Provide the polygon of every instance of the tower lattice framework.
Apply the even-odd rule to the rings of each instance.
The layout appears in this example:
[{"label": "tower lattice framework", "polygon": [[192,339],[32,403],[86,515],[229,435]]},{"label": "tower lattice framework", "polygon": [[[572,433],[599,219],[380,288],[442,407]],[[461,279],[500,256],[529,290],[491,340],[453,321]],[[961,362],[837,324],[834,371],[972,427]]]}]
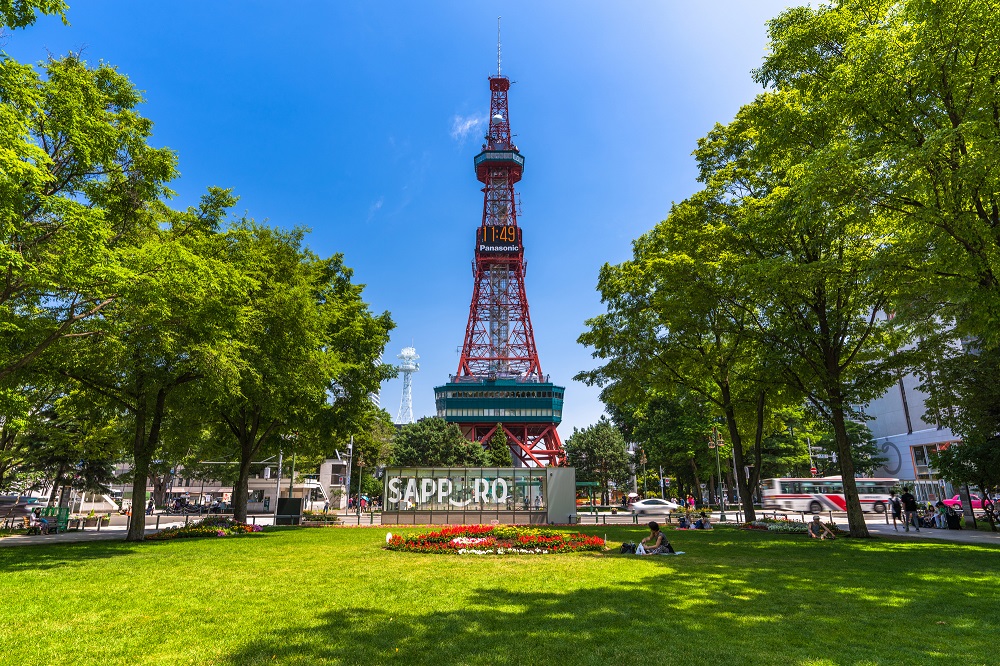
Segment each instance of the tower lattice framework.
[{"label": "tower lattice framework", "polygon": [[396,420],[396,424],[408,424],[414,422],[412,403],[412,374],[419,371],[419,365],[416,361],[420,358],[414,347],[410,346],[404,348],[397,357],[403,362],[397,367],[403,379],[403,385],[400,405]]},{"label": "tower lattice framework", "polygon": [[457,371],[447,386],[436,389],[438,412],[459,425],[470,440],[484,442],[490,439],[498,427],[503,428],[515,460],[522,465],[557,465],[565,463],[565,454],[556,428],[561,419],[564,388],[553,385],[543,373],[536,348],[525,287],[524,248],[518,218],[519,201],[514,187],[523,175],[524,158],[512,140],[508,103],[510,80],[498,72],[489,78],[491,96],[489,129],[481,152],[474,159],[476,177],[483,185],[483,213],[476,235],[473,290],[468,321]]}]

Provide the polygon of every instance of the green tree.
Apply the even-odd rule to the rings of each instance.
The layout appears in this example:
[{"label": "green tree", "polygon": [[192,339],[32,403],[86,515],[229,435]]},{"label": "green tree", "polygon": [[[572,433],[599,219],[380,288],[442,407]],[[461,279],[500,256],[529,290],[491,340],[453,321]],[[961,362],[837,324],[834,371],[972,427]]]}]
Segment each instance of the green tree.
[{"label": "green tree", "polygon": [[[716,463],[715,454],[707,448],[707,441],[713,421],[710,408],[702,397],[693,393],[681,393],[677,395],[662,394],[652,396],[644,407],[636,414],[633,438],[640,445],[647,458],[647,465],[658,471],[661,466],[666,476],[676,478],[679,484],[677,491],[682,493],[699,489],[702,482],[710,482],[715,493]],[[722,456],[728,470],[728,448]]]},{"label": "green tree", "polygon": [[[846,427],[855,469],[860,473],[866,476],[873,476],[877,470],[888,461],[881,453],[869,429],[865,424],[854,421],[847,421]],[[817,446],[827,454],[835,457],[838,449],[834,433],[826,433],[817,440]]]},{"label": "green tree", "polygon": [[[5,343],[0,346],[0,391],[17,392],[15,374],[36,362],[47,349],[74,336],[96,334],[96,329],[81,330],[81,324],[104,310],[119,297],[132,278],[124,248],[132,244],[143,208],[167,192],[164,184],[175,175],[175,156],[168,150],[148,146],[153,124],[135,111],[142,98],[127,77],[105,64],[91,68],[75,54],[46,62],[42,72],[5,57],[0,58],[0,236],[0,329]],[[29,11],[31,3],[15,3],[5,8],[14,13]]]},{"label": "green tree", "polygon": [[[827,4],[789,9],[769,23],[770,52],[755,76],[758,82],[789,95],[783,98],[809,116],[817,112],[837,119],[840,131],[834,140],[836,161],[828,161],[830,177],[843,177],[850,197],[893,219],[907,234],[901,241],[911,255],[907,266],[924,280],[915,281],[906,301],[909,307],[921,306],[956,326],[960,337],[974,337],[990,348],[1000,342],[1000,233],[1000,103],[996,94],[1000,61],[1000,33],[996,28],[1000,7],[998,0],[841,0]],[[800,122],[796,125],[782,124],[774,134],[797,134],[810,125]],[[866,174],[862,180],[848,174]]]},{"label": "green tree", "polygon": [[882,314],[902,305],[908,274],[907,229],[859,196],[876,176],[870,171],[843,167],[850,154],[849,126],[802,90],[780,86],[741,108],[732,124],[717,127],[699,143],[697,154],[706,194],[727,211],[723,217],[731,231],[729,251],[740,259],[731,265],[731,278],[749,286],[751,293],[744,306],[755,332],[780,366],[785,382],[804,397],[834,430],[851,532],[853,536],[868,536],[854,478],[855,469],[847,423],[859,414],[857,407],[879,396],[892,384],[909,354],[898,352],[914,333],[901,319]]},{"label": "green tree", "polygon": [[619,430],[608,420],[603,415],[597,423],[582,430],[576,428],[565,444],[568,465],[576,468],[578,480],[599,482],[602,492],[602,504],[610,504],[611,484],[624,485],[631,474],[630,459],[624,438]]},{"label": "green tree", "polygon": [[983,350],[967,347],[947,346],[938,351],[921,388],[929,393],[928,408],[941,418],[942,423],[962,438],[961,443],[952,445],[933,456],[932,463],[942,477],[955,484],[977,485],[983,493],[1000,486],[1000,384],[996,381],[1000,370],[1000,349]]},{"label": "green tree", "polygon": [[233,493],[233,508],[236,519],[245,522],[251,464],[263,447],[274,446],[278,435],[295,431],[295,445],[300,456],[310,450],[330,454],[319,431],[330,418],[344,420],[369,407],[368,397],[392,371],[378,361],[393,325],[388,313],[373,317],[362,299],[362,286],[351,283],[352,271],[343,265],[341,255],[322,260],[303,247],[304,229],[281,231],[243,220],[225,233],[226,261],[251,284],[237,314],[239,348],[233,363],[221,367],[228,372],[210,387],[212,404],[222,427],[217,439],[223,450],[238,459],[238,474]]},{"label": "green tree", "polygon": [[465,438],[456,424],[450,423],[439,417],[429,417],[421,419],[415,423],[403,425],[397,434],[394,443],[393,464],[397,466],[452,467],[481,467],[487,465],[486,453],[479,443],[470,441]]},{"label": "green tree", "polygon": [[[228,192],[213,190],[204,197],[200,207],[180,214],[153,203],[140,215],[144,223],[127,255],[134,277],[118,297],[95,318],[87,319],[88,330],[94,336],[74,338],[63,348],[61,371],[95,402],[119,409],[128,424],[134,501],[144,497],[154,457],[162,442],[162,426],[179,388],[206,377],[223,376],[235,362],[236,307],[247,289],[242,276],[220,257],[221,235],[216,232],[226,209],[234,200]],[[133,542],[144,539],[144,519],[141,511],[133,511],[126,539]]]},{"label": "green tree", "polygon": [[69,8],[65,0],[0,0],[0,35],[3,35],[3,27],[16,28],[22,28],[34,24],[37,19],[38,14],[49,15],[59,15],[66,24],[65,12]]},{"label": "green tree", "polygon": [[[616,266],[604,265],[597,285],[608,312],[586,321],[589,328],[578,341],[594,348],[593,355],[605,361],[602,367],[576,375],[578,380],[602,386],[603,402],[621,406],[621,412],[640,413],[648,400],[650,390],[670,395],[686,392],[697,394],[723,418],[736,460],[735,478],[748,520],[755,517],[750,487],[755,485],[761,466],[761,447],[766,422],[772,410],[794,398],[794,390],[778,384],[767,353],[754,332],[747,302],[750,287],[732,273],[745,258],[732,251],[732,232],[726,219],[728,208],[707,196],[698,196],[673,207],[668,218],[633,243],[633,259]],[[743,470],[752,464],[753,470],[749,480]],[[744,458],[747,448],[753,455],[752,463]]]},{"label": "green tree", "polygon": [[487,461],[486,466],[504,468],[513,466],[513,460],[507,435],[503,428],[502,424],[498,423],[494,433],[487,442],[485,448]]}]

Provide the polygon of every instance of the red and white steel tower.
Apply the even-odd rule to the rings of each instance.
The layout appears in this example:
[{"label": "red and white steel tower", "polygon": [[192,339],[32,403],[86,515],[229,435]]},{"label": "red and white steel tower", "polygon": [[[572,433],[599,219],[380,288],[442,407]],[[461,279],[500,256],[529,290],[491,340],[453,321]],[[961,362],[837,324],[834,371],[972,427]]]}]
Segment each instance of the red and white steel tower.
[{"label": "red and white steel tower", "polygon": [[565,454],[556,427],[561,421],[564,387],[555,386],[543,375],[536,348],[525,288],[525,268],[522,231],[518,224],[518,199],[514,185],[521,179],[525,160],[512,140],[508,103],[511,81],[499,72],[499,57],[497,75],[488,77],[491,96],[489,127],[482,150],[474,159],[476,178],[484,185],[483,212],[476,234],[473,294],[458,370],[447,385],[435,388],[437,413],[460,426],[470,440],[484,442],[492,437],[498,426],[504,429],[515,461],[522,465],[557,465],[565,463]]}]

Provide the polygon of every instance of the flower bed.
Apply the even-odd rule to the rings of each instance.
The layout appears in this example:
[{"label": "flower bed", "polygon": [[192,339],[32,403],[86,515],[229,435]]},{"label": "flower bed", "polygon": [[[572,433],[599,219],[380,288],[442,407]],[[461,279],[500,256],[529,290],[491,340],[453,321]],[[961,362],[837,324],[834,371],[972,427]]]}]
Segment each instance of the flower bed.
[{"label": "flower bed", "polygon": [[231,518],[222,516],[208,516],[202,520],[185,526],[168,528],[146,536],[145,540],[170,540],[180,538],[215,537],[235,536],[262,532],[263,528],[259,525],[252,525],[236,521]]},{"label": "flower bed", "polygon": [[[775,519],[769,518],[764,518],[750,522],[744,523],[741,529],[766,531],[784,534],[806,534],[808,531],[808,523],[782,518]],[[839,536],[847,533],[837,527],[836,523],[828,522],[823,524],[832,531],[834,535]]]},{"label": "flower bed", "polygon": [[310,527],[321,527],[339,524],[340,520],[336,514],[310,511],[303,511],[301,518],[300,525]]},{"label": "flower bed", "polygon": [[544,554],[603,550],[605,543],[603,538],[576,533],[566,533],[550,529],[501,525],[469,525],[443,528],[439,531],[406,536],[390,535],[385,547],[389,550],[424,553],[450,553],[462,555],[511,554]]}]

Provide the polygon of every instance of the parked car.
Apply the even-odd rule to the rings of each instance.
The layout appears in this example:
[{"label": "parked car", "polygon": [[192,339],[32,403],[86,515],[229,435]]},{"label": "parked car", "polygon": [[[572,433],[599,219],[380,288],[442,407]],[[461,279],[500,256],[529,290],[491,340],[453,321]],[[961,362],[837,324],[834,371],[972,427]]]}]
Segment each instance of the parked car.
[{"label": "parked car", "polygon": [[47,504],[43,498],[18,496],[4,496],[0,498],[0,519],[14,518],[18,518],[29,515],[36,508],[44,508]]},{"label": "parked car", "polygon": [[634,515],[658,514],[668,514],[680,508],[679,504],[661,499],[655,498],[651,499],[637,500],[631,504],[631,510]]},{"label": "parked car", "polygon": [[[956,494],[950,499],[943,500],[943,503],[947,506],[958,510],[962,510],[962,502],[961,495]],[[981,498],[977,495],[971,495],[972,509],[982,509],[982,503]]]}]

